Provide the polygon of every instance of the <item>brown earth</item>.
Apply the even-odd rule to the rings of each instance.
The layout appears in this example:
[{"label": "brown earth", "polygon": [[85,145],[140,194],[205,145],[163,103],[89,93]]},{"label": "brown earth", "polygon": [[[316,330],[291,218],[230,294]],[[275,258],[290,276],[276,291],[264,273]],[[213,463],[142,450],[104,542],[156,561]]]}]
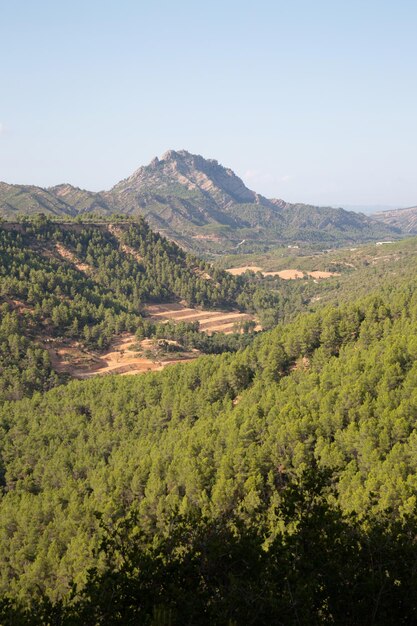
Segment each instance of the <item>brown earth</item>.
[{"label": "brown earth", "polygon": [[[221,311],[209,311],[190,308],[178,303],[152,305],[145,308],[145,312],[155,321],[166,321],[171,320],[177,322],[183,321],[190,322],[198,321],[200,325],[200,330],[209,334],[216,332],[223,332],[226,334],[230,334],[234,332],[235,325],[247,320],[256,321],[254,316],[236,311],[227,312]],[[261,329],[258,325],[255,330]]]},{"label": "brown earth", "polygon": [[111,374],[128,375],[160,370],[169,365],[181,362],[188,362],[199,356],[198,351],[186,353],[176,357],[163,355],[159,357],[156,351],[154,359],[146,357],[133,348],[138,347],[141,351],[151,349],[154,345],[152,340],[144,340],[139,343],[134,334],[124,333],[114,341],[106,352],[89,351],[82,349],[77,342],[45,340],[42,346],[48,350],[53,368],[58,372],[68,374],[75,378],[82,379],[94,376]]},{"label": "brown earth", "polygon": [[78,270],[84,273],[92,273],[92,268],[87,264],[80,262],[72,252],[66,248],[60,243],[55,243],[55,247],[59,255],[64,259],[68,261],[74,265]]},{"label": "brown earth", "polygon": [[134,248],[131,247],[124,243],[122,237],[123,231],[117,227],[113,224],[108,224],[108,230],[118,241],[121,249],[124,253],[129,255],[133,257],[133,258],[140,263],[144,260],[143,259]]},{"label": "brown earth", "polygon": [[305,272],[295,269],[286,269],[278,271],[263,271],[263,268],[258,266],[241,266],[243,267],[230,268],[225,271],[233,275],[240,275],[245,273],[246,271],[261,272],[264,277],[273,276],[277,276],[284,280],[291,280],[304,278],[306,274],[316,279],[322,279],[329,278],[333,276],[339,276],[340,274],[336,272],[316,271]]},{"label": "brown earth", "polygon": [[297,279],[304,278],[304,272],[301,271],[296,269],[288,269],[279,271],[271,272],[262,272],[263,276],[279,276],[281,279],[286,280],[292,280]]},{"label": "brown earth", "polygon": [[[156,340],[146,339],[139,343],[134,334],[124,333],[116,338],[107,350],[103,352],[84,349],[79,342],[67,340],[59,340],[48,338],[43,339],[42,345],[49,353],[53,368],[59,373],[68,374],[75,378],[82,379],[89,378],[93,376],[110,374],[129,375],[160,370],[169,365],[191,361],[201,354],[196,350],[174,354],[165,353]],[[188,307],[180,303],[169,303],[148,306],[145,311],[153,320],[161,322],[171,320],[178,322],[183,321],[189,322],[198,321],[202,332],[210,334],[214,332],[221,332],[228,334],[235,332],[236,324],[248,320],[254,320],[253,316],[235,311],[228,312],[220,311],[204,311]],[[262,330],[258,324],[254,330]],[[167,343],[176,343],[168,340]]]}]

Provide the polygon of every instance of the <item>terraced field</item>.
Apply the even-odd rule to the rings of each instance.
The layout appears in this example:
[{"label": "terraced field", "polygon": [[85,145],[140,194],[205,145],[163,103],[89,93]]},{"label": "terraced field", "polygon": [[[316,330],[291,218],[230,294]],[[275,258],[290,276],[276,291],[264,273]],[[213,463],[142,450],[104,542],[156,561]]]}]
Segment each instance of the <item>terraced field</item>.
[{"label": "terraced field", "polygon": [[[43,347],[48,350],[54,367],[58,372],[70,374],[72,377],[82,379],[94,376],[111,374],[128,375],[158,370],[175,363],[191,361],[201,354],[196,350],[192,350],[179,356],[168,355],[152,357],[145,352],[153,347],[153,341],[149,339],[142,340],[139,344],[134,334],[125,333],[113,341],[108,350],[101,352],[82,349],[78,342],[72,342],[67,340],[62,343],[51,339],[45,341]],[[253,316],[235,311],[228,312],[220,311],[205,311],[193,308],[177,303],[149,305],[145,310],[152,320],[162,322],[170,320],[176,322],[199,322],[201,331],[210,334],[217,332],[229,334],[237,331],[238,324],[247,320],[256,321]],[[262,330],[259,325],[254,329]]]},{"label": "terraced field", "polygon": [[106,351],[100,352],[81,348],[78,342],[66,341],[62,343],[51,341],[45,343],[43,347],[48,350],[54,368],[57,372],[67,374],[74,378],[83,379],[95,376],[112,374],[125,375],[130,375],[152,371],[160,370],[169,365],[181,362],[189,362],[201,354],[196,349],[175,357],[167,355],[151,357],[143,352],[153,347],[153,341],[149,339],[138,341],[134,334],[124,333],[115,339]]},{"label": "terraced field", "polygon": [[[235,332],[237,325],[245,321],[256,321],[254,316],[236,311],[227,312],[221,311],[209,311],[190,308],[178,303],[171,303],[169,304],[160,304],[148,306],[145,311],[153,320],[157,321],[192,322],[198,321],[200,325],[200,330],[209,334],[216,332],[221,332],[227,334]],[[255,330],[261,330],[258,325]]]}]

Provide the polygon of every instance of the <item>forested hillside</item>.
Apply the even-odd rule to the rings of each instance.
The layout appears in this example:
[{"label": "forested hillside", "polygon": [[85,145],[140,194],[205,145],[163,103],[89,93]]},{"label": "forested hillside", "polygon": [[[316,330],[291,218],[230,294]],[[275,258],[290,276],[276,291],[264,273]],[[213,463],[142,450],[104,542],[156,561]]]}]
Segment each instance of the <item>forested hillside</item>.
[{"label": "forested hillside", "polygon": [[[156,342],[164,340],[167,347],[210,353],[233,351],[248,344],[251,337],[239,335],[242,329],[250,333],[257,321],[263,329],[272,328],[278,321],[290,321],[298,313],[338,299],[350,300],[356,291],[378,285],[382,281],[395,281],[413,271],[415,259],[415,244],[413,240],[396,243],[384,250],[384,255],[374,258],[371,248],[358,248],[356,253],[343,250],[298,257],[302,263],[317,264],[311,266],[338,270],[342,274],[324,282],[308,277],[299,281],[287,281],[275,276],[263,277],[259,274],[231,275],[215,265],[184,252],[176,244],[153,232],[143,220],[126,220],[123,216],[110,220],[56,222],[39,215],[29,219],[0,225],[0,295],[3,347],[2,356],[1,397],[13,399],[47,389],[64,380],[63,374],[74,368],[61,368],[56,356],[63,348],[87,356],[93,351],[98,357],[119,337],[136,335],[139,340],[150,337]],[[207,337],[195,321],[187,322],[187,311],[177,314],[181,323],[163,322],[149,316],[148,304],[181,303],[198,309],[192,311],[191,319],[198,318],[200,309],[206,309],[216,319],[216,313],[247,314],[248,325],[237,325],[233,336],[223,336],[221,330]],[[282,264],[296,260],[286,248]]]},{"label": "forested hillside", "polygon": [[[57,346],[61,340],[77,342],[86,348],[101,350],[116,336],[126,331],[145,337],[154,335],[177,339],[176,329],[168,325],[163,329],[148,322],[144,309],[146,303],[184,301],[191,305],[208,308],[241,309],[262,299],[263,290],[243,279],[237,279],[184,252],[173,243],[152,232],[144,221],[88,224],[74,223],[58,224],[39,216],[19,223],[5,223],[0,226],[0,324],[1,356],[0,398],[14,399],[30,394],[35,390],[44,391],[59,382],[59,377],[54,373],[48,348]],[[221,341],[201,338],[195,325],[183,325],[182,334],[187,331],[188,343],[204,351],[222,351]],[[240,344],[230,339],[224,339],[224,350]],[[278,304],[279,296],[271,296],[269,306]],[[252,298],[258,288],[258,296]]]},{"label": "forested hillside", "polygon": [[[85,623],[86,615],[95,615],[95,623],[171,623],[264,624],[269,610],[272,624],[415,624],[417,590],[412,572],[416,566],[417,492],[416,422],[417,412],[417,280],[408,279],[357,301],[303,315],[257,338],[250,347],[237,353],[203,357],[196,362],[141,377],[97,379],[72,383],[22,401],[6,403],[0,413],[2,426],[1,585],[3,596],[26,602],[37,597],[39,607],[58,623]],[[56,602],[67,594],[73,581],[79,589],[72,608],[39,604],[44,594]],[[5,600],[5,613],[19,615]],[[130,522],[120,523],[130,513]]]}]

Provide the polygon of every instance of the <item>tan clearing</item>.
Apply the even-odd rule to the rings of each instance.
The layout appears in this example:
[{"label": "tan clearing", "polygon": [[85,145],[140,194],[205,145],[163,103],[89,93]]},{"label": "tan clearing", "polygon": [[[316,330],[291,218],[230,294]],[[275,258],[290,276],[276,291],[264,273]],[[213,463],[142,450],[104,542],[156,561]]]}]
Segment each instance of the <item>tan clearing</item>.
[{"label": "tan clearing", "polygon": [[340,276],[341,274],[337,272],[321,271],[310,271],[312,272],[307,272],[309,276],[310,276],[316,279],[326,279],[335,276]]},{"label": "tan clearing", "polygon": [[80,271],[84,273],[91,273],[91,269],[89,265],[80,262],[72,252],[66,248],[60,243],[56,243],[55,248],[60,256],[71,263]]},{"label": "tan clearing", "polygon": [[199,356],[198,351],[184,353],[176,357],[164,355],[159,357],[156,349],[153,359],[146,357],[133,349],[139,347],[141,351],[151,349],[156,345],[150,340],[144,340],[139,343],[134,334],[124,333],[113,342],[108,350],[104,352],[91,351],[83,350],[77,342],[58,342],[52,341],[45,342],[43,347],[48,350],[52,365],[57,372],[69,374],[74,378],[83,379],[95,376],[112,374],[131,375],[160,370],[167,366],[181,362],[188,362]]},{"label": "tan clearing", "polygon": [[116,238],[119,243],[120,248],[124,253],[129,255],[133,257],[137,262],[142,263],[143,259],[136,250],[130,246],[124,243],[122,237],[123,231],[119,228],[112,224],[108,224],[108,231]]},{"label": "tan clearing", "polygon": [[[200,330],[209,334],[216,332],[223,332],[227,334],[235,332],[236,326],[247,321],[256,321],[255,317],[249,314],[232,311],[228,312],[222,311],[206,311],[185,306],[178,303],[154,305],[146,307],[145,311],[154,321],[173,321],[178,323],[182,321],[190,323],[195,321],[199,322]],[[256,329],[261,330],[259,324]]]},{"label": "tan clearing", "polygon": [[263,276],[277,276],[284,280],[292,280],[304,278],[304,272],[296,269],[287,269],[279,271],[271,272],[263,272]]},{"label": "tan clearing", "polygon": [[333,276],[340,276],[340,274],[336,272],[318,271],[318,270],[306,272],[296,269],[287,269],[276,271],[264,271],[262,267],[256,266],[244,266],[240,267],[230,268],[225,271],[236,276],[244,274],[246,271],[261,272],[264,277],[278,277],[284,280],[295,280],[304,278],[306,274],[316,279],[322,279],[329,278]]}]

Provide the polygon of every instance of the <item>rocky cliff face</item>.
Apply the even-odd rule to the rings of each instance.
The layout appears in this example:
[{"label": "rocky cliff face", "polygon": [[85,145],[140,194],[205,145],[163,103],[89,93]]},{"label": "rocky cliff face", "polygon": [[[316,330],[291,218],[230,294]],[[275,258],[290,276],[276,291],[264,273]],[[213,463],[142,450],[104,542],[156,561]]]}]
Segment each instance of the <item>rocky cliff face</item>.
[{"label": "rocky cliff face", "polygon": [[159,159],[155,157],[149,165],[140,168],[129,177],[115,186],[112,191],[118,193],[122,192],[140,193],[151,188],[156,192],[169,192],[172,185],[179,184],[189,191],[198,192],[209,195],[221,208],[225,209],[233,203],[260,203],[268,201],[246,187],[241,179],[235,175],[233,171],[220,165],[216,160],[204,158],[198,155],[191,154],[184,150],[178,151],[169,150]]},{"label": "rocky cliff face", "polygon": [[154,158],[149,165],[141,167],[108,191],[97,193],[82,190],[67,184],[45,189],[2,184],[0,188],[0,214],[9,217],[19,212],[27,213],[42,212],[51,214],[72,216],[92,212],[104,214],[120,213],[145,216],[151,226],[190,249],[220,252],[231,251],[244,239],[247,246],[271,246],[291,242],[316,242],[328,245],[363,241],[395,236],[399,232],[398,228],[379,222],[360,214],[332,208],[288,203],[283,200],[266,198],[247,188],[243,182],[232,170],[221,165],[215,160],[192,154],[184,150],[170,150],[160,158]]}]

